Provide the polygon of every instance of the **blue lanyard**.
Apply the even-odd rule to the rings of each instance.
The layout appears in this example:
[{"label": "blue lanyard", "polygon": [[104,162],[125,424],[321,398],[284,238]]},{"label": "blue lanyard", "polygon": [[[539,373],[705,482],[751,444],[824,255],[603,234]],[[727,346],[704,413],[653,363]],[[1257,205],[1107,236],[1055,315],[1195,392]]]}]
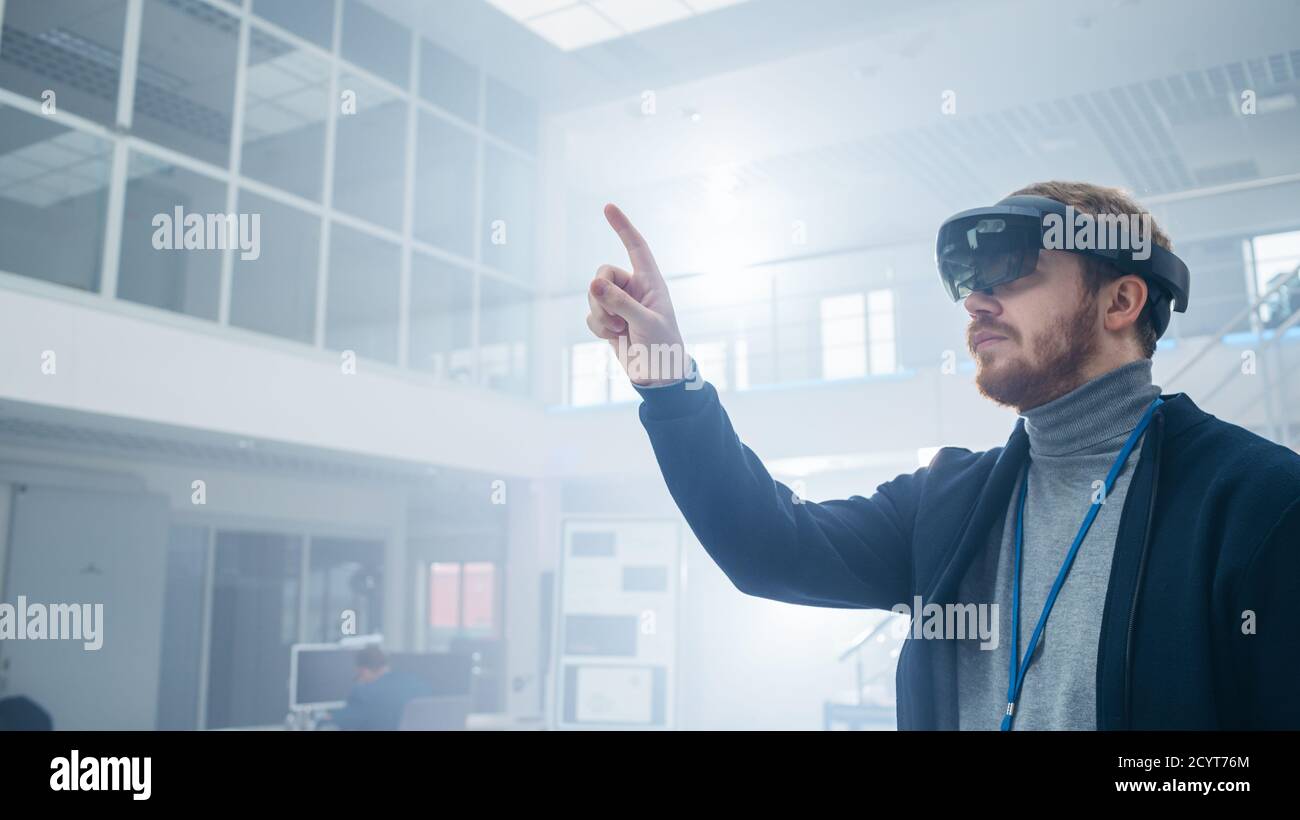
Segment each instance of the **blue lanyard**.
[{"label": "blue lanyard", "polygon": [[1064,583],[1077,553],[1102,504],[1136,444],[1147,427],[1155,410],[1163,401],[1157,396],[1149,406],[1117,456],[1107,475],[1102,497],[1091,504],[1047,598],[1022,661],[1018,653],[1018,633],[1024,508],[1028,484],[1028,462],[1022,475],[1016,518],[1014,572],[1012,603],[1012,623],[1010,671],[1006,710],[1001,723],[1001,731],[1009,731],[1012,727],[1016,705],[1029,667],[1049,614]]}]

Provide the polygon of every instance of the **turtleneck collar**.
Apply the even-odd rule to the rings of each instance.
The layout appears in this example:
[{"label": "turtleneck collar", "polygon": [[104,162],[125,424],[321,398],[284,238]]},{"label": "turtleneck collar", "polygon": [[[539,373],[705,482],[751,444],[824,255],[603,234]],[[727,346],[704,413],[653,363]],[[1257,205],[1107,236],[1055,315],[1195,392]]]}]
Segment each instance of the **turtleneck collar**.
[{"label": "turtleneck collar", "polygon": [[1160,392],[1160,388],[1152,383],[1152,361],[1143,357],[1096,377],[1066,394],[1023,413],[1032,456],[1055,456],[1098,453],[1119,450],[1127,434],[1137,425],[1146,409]]}]

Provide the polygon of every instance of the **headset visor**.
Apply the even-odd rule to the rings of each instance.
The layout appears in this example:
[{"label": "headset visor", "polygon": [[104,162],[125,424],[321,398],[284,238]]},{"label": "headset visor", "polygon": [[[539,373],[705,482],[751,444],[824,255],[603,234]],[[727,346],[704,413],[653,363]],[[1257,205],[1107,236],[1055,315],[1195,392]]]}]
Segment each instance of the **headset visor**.
[{"label": "headset visor", "polygon": [[1042,240],[1041,220],[1033,216],[1001,213],[960,216],[944,224],[938,236],[936,252],[938,267],[945,289],[954,301],[961,300],[975,291],[989,289],[1032,273],[1035,269]]}]

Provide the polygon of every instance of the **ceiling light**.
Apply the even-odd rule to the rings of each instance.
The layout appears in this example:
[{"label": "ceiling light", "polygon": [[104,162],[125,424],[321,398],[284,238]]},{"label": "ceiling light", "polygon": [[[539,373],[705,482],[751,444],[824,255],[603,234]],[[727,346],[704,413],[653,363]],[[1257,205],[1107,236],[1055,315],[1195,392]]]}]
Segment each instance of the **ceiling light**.
[{"label": "ceiling light", "polygon": [[563,51],[570,51],[741,3],[748,0],[485,0]]}]

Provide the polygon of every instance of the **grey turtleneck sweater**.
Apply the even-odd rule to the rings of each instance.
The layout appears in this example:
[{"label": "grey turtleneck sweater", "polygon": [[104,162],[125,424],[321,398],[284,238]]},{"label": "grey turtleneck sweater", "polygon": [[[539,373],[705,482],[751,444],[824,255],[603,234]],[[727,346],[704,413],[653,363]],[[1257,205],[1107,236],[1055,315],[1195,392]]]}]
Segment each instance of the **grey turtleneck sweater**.
[{"label": "grey turtleneck sweater", "polygon": [[[1023,413],[1029,444],[1030,467],[1025,511],[1018,649],[1022,657],[1054,581],[1093,498],[1093,482],[1103,480],[1121,448],[1160,389],[1151,382],[1151,360],[1141,359],[1105,373],[1059,398]],[[1017,703],[1014,729],[1096,729],[1095,683],[1100,629],[1115,542],[1127,490],[1143,441],[1138,442],[1084,540],[1047,621]],[[999,637],[996,649],[982,650],[978,639],[961,640],[958,649],[958,708],[960,729],[998,729],[1005,712],[1009,675],[1016,503],[1021,489],[1016,483],[1001,528],[995,525],[988,549],[974,560],[959,589],[959,603],[998,603]]]}]

